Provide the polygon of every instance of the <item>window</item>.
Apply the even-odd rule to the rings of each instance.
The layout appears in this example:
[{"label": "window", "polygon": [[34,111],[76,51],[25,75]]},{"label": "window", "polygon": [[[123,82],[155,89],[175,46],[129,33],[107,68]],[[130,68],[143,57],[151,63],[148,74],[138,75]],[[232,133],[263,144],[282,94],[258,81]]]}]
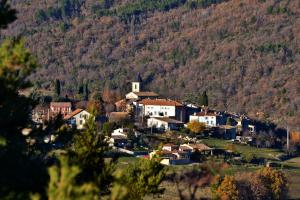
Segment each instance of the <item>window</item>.
[{"label": "window", "polygon": [[81,124],[83,123],[81,119],[79,122],[80,125],[83,125]]}]

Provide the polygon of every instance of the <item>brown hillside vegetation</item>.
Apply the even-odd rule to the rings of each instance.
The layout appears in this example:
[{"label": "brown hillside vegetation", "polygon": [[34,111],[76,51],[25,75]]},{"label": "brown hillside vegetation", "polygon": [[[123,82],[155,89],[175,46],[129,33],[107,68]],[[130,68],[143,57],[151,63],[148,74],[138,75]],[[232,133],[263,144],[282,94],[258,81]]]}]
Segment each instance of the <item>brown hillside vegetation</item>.
[{"label": "brown hillside vegetation", "polygon": [[[216,108],[248,113],[250,116],[272,121],[283,125],[287,122],[296,127],[300,120],[300,42],[300,2],[296,0],[233,0],[213,5],[206,8],[191,8],[184,5],[165,11],[158,10],[141,14],[126,22],[115,15],[98,15],[93,8],[100,1],[90,0],[83,1],[79,14],[66,18],[37,21],[37,12],[42,9],[46,10],[58,4],[57,0],[38,1],[34,0],[12,0],[12,5],[19,11],[18,19],[4,34],[25,37],[28,46],[37,57],[42,66],[32,78],[36,81],[36,87],[49,89],[52,81],[59,78],[62,82],[64,92],[76,93],[80,84],[89,82],[90,91],[101,90],[106,86],[125,92],[129,90],[129,81],[133,79],[138,72],[142,74],[148,88],[166,96],[176,97],[192,101],[197,101],[198,95],[206,90],[210,101],[210,105]],[[131,2],[118,0],[109,9],[118,8]]]}]

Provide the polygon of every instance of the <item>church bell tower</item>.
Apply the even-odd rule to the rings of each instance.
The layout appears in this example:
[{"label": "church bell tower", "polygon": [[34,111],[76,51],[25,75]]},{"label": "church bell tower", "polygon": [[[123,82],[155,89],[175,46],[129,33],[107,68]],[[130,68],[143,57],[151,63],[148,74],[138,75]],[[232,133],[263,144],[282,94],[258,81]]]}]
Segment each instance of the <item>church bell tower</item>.
[{"label": "church bell tower", "polygon": [[132,92],[140,92],[141,91],[141,87],[142,81],[140,74],[138,74],[137,79],[133,82],[132,83]]}]

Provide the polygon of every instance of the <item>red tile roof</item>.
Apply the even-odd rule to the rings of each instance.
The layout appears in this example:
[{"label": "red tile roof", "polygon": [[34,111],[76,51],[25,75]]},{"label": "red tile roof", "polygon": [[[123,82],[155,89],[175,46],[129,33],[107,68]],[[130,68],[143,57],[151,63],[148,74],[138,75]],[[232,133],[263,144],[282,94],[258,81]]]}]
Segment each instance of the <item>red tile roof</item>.
[{"label": "red tile roof", "polygon": [[217,116],[217,114],[213,112],[200,112],[195,114],[197,115],[195,116]]},{"label": "red tile roof", "polygon": [[76,109],[76,110],[65,116],[64,119],[69,119],[83,111],[83,109]]},{"label": "red tile roof", "polygon": [[167,106],[182,106],[182,104],[176,101],[167,99],[144,99],[138,103],[141,103],[139,104],[148,105],[152,105]]},{"label": "red tile roof", "polygon": [[159,95],[157,93],[153,92],[132,92],[135,94],[140,97],[158,97]]},{"label": "red tile roof", "polygon": [[171,118],[163,117],[154,117],[154,119],[169,123],[174,124],[185,124],[182,122]]},{"label": "red tile roof", "polygon": [[212,150],[212,148],[211,148],[206,145],[202,143],[198,144],[190,144],[186,145],[192,148],[195,149],[196,149],[200,151],[208,150]]},{"label": "red tile roof", "polygon": [[50,107],[71,107],[71,102],[51,102],[50,105]]}]

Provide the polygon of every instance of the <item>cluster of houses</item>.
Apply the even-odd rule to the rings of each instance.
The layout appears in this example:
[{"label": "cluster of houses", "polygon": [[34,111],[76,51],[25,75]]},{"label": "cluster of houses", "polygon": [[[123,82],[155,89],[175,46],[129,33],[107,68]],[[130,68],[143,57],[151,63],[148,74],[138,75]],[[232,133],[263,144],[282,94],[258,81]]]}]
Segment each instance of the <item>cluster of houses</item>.
[{"label": "cluster of houses", "polygon": [[[196,121],[205,124],[206,130],[210,133],[216,133],[225,139],[239,140],[244,141],[245,138],[241,136],[243,132],[248,132],[250,136],[245,139],[251,140],[251,134],[255,133],[255,127],[247,117],[225,112],[220,112],[204,107],[198,107],[194,105],[170,99],[162,98],[156,93],[151,91],[143,91],[142,79],[138,76],[137,80],[132,83],[132,91],[125,95],[125,98],[120,100],[115,103],[115,111],[107,114],[107,121],[111,122],[115,122],[126,119],[134,121],[135,126],[140,128],[158,132],[173,131],[179,130],[186,126],[189,122]],[[32,120],[36,123],[41,124],[60,114],[65,122],[70,126],[77,129],[84,129],[84,125],[92,115],[84,109],[74,107],[71,102],[52,102],[47,105],[39,105],[32,111]],[[159,156],[164,164],[181,164],[190,163],[191,154],[194,152],[200,152],[200,154],[213,154],[213,149],[201,143],[190,143],[178,145],[172,144],[165,144],[161,150],[156,150],[150,153],[150,158]],[[108,140],[111,146],[118,148],[123,148],[128,146],[128,137],[130,133],[137,137],[141,133],[121,127],[112,132]]]},{"label": "cluster of houses", "polygon": [[188,164],[192,162],[191,156],[193,153],[197,153],[199,155],[213,155],[213,149],[202,143],[195,144],[191,144],[187,143],[189,144],[174,145],[176,144],[164,144],[160,150],[155,150],[149,154],[150,158],[151,159],[155,158],[159,158],[161,159],[160,163],[167,165],[171,165]]},{"label": "cluster of houses", "polygon": [[[202,122],[206,125],[207,129],[215,132],[218,131],[226,139],[235,139],[238,134],[244,132],[255,133],[255,127],[247,117],[243,116],[235,115],[224,112],[220,112],[204,107],[197,107],[197,106],[174,100],[159,97],[157,93],[150,91],[142,91],[143,86],[140,76],[138,76],[137,80],[132,83],[132,91],[125,95],[125,98],[115,103],[116,111],[108,114],[108,121],[113,122],[120,120],[129,119],[130,114],[134,116],[135,125],[142,127],[146,127],[156,131],[179,130],[189,122],[194,121]],[[78,129],[83,129],[86,120],[92,115],[85,110],[80,108],[74,108],[71,102],[52,102],[48,105],[39,105],[32,111],[32,120],[37,123],[42,123],[50,119],[59,114],[61,114],[63,118],[69,125]],[[228,123],[228,119],[230,119],[230,123]]]},{"label": "cluster of houses", "polygon": [[43,124],[53,118],[60,114],[65,122],[70,126],[79,130],[83,129],[85,124],[87,120],[91,115],[90,113],[83,109],[78,108],[74,110],[71,102],[50,102],[50,104],[43,105],[39,105],[33,109],[31,117],[33,122],[37,124]]},{"label": "cluster of houses", "polygon": [[[235,139],[238,134],[244,132],[255,133],[255,127],[247,117],[229,113],[212,110],[207,107],[197,107],[197,106],[169,99],[161,98],[155,92],[147,91],[142,91],[142,84],[141,79],[138,75],[138,79],[132,83],[132,91],[125,96],[125,98],[115,103],[117,112],[111,113],[111,116],[124,115],[131,113],[134,113],[136,123],[149,128],[162,131],[173,130],[179,130],[187,124],[188,122],[195,121],[201,122],[205,124],[207,128],[213,131],[218,131],[226,139]],[[230,123],[227,122],[230,117]]]}]

